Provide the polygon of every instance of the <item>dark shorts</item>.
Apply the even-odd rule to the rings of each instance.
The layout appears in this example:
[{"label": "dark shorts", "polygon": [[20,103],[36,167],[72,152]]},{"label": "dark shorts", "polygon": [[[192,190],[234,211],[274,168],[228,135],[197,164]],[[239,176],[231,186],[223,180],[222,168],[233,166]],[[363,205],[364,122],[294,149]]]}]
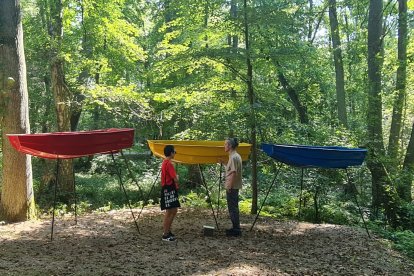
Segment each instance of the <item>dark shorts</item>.
[{"label": "dark shorts", "polygon": [[178,192],[175,187],[175,185],[167,185],[161,188],[161,210],[163,210],[180,207],[179,197],[178,196]]}]

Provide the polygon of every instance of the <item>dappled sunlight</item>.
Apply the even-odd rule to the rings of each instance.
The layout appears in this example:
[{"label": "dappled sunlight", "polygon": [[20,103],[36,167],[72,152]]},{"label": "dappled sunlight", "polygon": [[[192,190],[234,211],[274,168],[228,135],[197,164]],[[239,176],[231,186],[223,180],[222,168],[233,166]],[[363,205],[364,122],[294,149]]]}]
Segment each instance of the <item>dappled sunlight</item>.
[{"label": "dappled sunlight", "polygon": [[260,265],[255,265],[243,263],[241,262],[242,263],[237,263],[229,265],[229,267],[214,269],[210,272],[204,273],[197,273],[191,274],[195,276],[202,275],[270,275],[268,274],[273,275],[277,274],[279,275],[283,275],[282,271],[276,268],[265,268],[258,266]]}]

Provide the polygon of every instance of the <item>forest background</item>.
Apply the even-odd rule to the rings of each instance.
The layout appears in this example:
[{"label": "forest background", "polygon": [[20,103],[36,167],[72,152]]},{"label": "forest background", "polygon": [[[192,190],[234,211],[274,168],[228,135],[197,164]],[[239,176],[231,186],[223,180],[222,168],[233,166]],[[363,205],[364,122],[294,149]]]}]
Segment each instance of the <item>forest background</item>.
[{"label": "forest background", "polygon": [[[303,191],[300,186],[300,170],[283,166],[278,181],[278,188],[268,198],[262,213],[282,219],[293,218],[310,221],[354,225],[360,224],[359,211],[354,199],[357,197],[370,228],[393,241],[397,247],[412,257],[414,250],[414,208],[413,204],[414,144],[413,41],[409,38],[412,34],[414,1],[400,0],[381,1],[327,0],[323,1],[235,0],[45,0],[7,0],[0,3],[0,101],[2,145],[1,153],[2,163],[0,210],[2,219],[9,222],[30,219],[42,213],[50,214],[54,183],[56,179],[55,162],[22,156],[9,146],[6,134],[86,130],[119,127],[135,128],[135,146],[128,154],[135,175],[143,187],[141,192],[130,178],[127,183],[131,203],[136,206],[157,202],[157,192],[151,192],[149,200],[142,195],[150,192],[157,175],[160,161],[151,157],[145,139],[223,140],[231,135],[253,144],[251,158],[245,165],[241,210],[255,214],[275,173],[275,166],[259,149],[262,142],[287,144],[326,145],[368,148],[367,163],[350,171],[352,181],[357,184],[357,189],[347,183],[346,172],[327,170],[306,170]],[[62,213],[73,212],[73,182],[76,177],[78,200],[82,211],[122,208],[125,203],[108,156],[64,161],[59,172],[59,209]],[[183,182],[183,198],[187,204],[207,206],[197,166],[178,166]],[[207,172],[207,182],[214,183],[219,172],[218,166],[209,166]],[[216,185],[212,193],[218,193]]]}]

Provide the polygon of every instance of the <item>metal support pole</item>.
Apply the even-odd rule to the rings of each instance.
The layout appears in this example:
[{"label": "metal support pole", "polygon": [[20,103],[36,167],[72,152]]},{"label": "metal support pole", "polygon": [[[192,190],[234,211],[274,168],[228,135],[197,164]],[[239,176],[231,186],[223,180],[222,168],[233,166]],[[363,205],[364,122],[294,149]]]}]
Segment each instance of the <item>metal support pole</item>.
[{"label": "metal support pole", "polygon": [[253,228],[257,220],[264,205],[269,193],[273,186],[280,171],[282,164],[281,162],[278,168],[274,178],[270,186],[262,203],[257,214],[253,223],[249,231],[251,231]]},{"label": "metal support pole", "polygon": [[214,218],[216,225],[218,231],[219,229],[219,228],[218,224],[214,210],[211,199],[208,187],[205,180],[204,175],[202,171],[201,166],[199,163],[198,165],[202,179],[202,183],[204,186],[206,190],[206,192],[210,205]]},{"label": "metal support pole", "polygon": [[148,201],[154,187],[157,182],[159,175],[160,177],[161,170],[162,169],[160,169],[155,180],[152,185],[147,197],[143,202],[142,208],[141,209],[138,215],[138,218],[136,219],[139,219],[142,212],[145,206],[145,202]]},{"label": "metal support pole", "polygon": [[58,184],[59,172],[59,168],[60,160],[61,159],[57,158],[56,167],[56,175],[54,191],[53,209],[52,213],[52,217],[51,234],[51,241],[53,241],[54,227],[55,214],[56,204],[57,188]]},{"label": "metal support pole", "polygon": [[136,221],[134,213],[131,206],[130,201],[123,183],[122,180],[121,173],[117,166],[117,164],[114,157],[113,152],[111,152],[111,156],[115,166],[116,172],[117,173],[120,185],[123,191],[127,202],[133,218],[134,220],[135,225],[137,229],[138,233],[140,233],[137,221]]},{"label": "metal support pole", "polygon": [[303,188],[303,184],[304,172],[304,168],[301,168],[301,177],[300,196],[299,206],[298,215],[300,218],[301,214],[302,198]]},{"label": "metal support pole", "polygon": [[345,168],[348,183],[352,185],[354,189],[354,196],[355,202],[357,205],[359,212],[360,215],[364,225],[364,227],[366,231],[369,238],[371,238],[370,234],[367,227],[362,211],[358,202],[357,193],[358,192],[354,182],[353,183],[350,179],[349,173],[347,168]]},{"label": "metal support pole", "polygon": [[218,219],[220,204],[220,195],[222,180],[221,182],[222,178],[222,169],[223,165],[224,164],[220,163],[220,167],[219,180],[218,191],[217,208],[217,217]]},{"label": "metal support pole", "polygon": [[137,186],[141,196],[141,198],[144,198],[143,190],[141,188],[138,182],[132,172],[125,156],[124,155],[122,150],[120,150],[120,152],[126,165],[126,166],[131,178],[133,179]]},{"label": "metal support pole", "polygon": [[75,225],[77,225],[77,198],[76,189],[75,172],[73,168],[72,167],[73,177],[73,185],[74,195],[75,211]]}]

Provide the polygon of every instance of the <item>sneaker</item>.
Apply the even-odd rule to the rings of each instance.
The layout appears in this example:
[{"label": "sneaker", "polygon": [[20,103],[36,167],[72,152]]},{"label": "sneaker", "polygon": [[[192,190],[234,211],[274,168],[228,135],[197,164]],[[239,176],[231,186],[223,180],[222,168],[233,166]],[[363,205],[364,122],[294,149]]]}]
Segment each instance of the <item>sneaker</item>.
[{"label": "sneaker", "polygon": [[174,237],[175,239],[175,235],[170,231],[168,235]]},{"label": "sneaker", "polygon": [[169,233],[170,234],[164,235],[162,236],[162,240],[165,241],[171,242],[176,240],[175,236],[174,236]]}]

